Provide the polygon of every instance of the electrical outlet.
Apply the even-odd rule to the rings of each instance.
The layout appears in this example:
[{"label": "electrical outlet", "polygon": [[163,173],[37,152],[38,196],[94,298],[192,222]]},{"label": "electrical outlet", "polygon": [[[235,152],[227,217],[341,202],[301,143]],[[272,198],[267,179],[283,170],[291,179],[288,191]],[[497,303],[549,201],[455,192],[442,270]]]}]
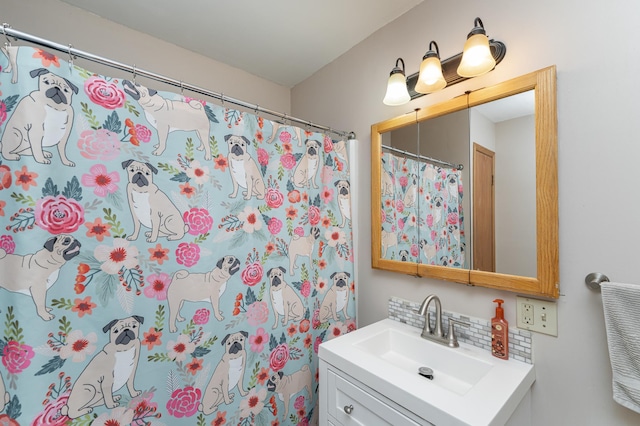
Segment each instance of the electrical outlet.
[{"label": "electrical outlet", "polygon": [[516,298],[516,309],[517,327],[519,328],[554,336],[558,336],[557,315],[557,303],[549,301],[518,296]]}]

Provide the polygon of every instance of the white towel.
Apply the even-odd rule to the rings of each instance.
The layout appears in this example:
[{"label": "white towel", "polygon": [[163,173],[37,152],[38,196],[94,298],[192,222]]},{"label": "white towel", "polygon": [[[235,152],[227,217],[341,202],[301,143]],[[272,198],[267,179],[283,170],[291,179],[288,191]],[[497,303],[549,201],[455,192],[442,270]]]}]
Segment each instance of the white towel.
[{"label": "white towel", "polygon": [[601,286],[608,345],[613,375],[613,399],[618,403],[632,410],[640,413],[640,285],[625,284],[619,283],[603,282]]}]

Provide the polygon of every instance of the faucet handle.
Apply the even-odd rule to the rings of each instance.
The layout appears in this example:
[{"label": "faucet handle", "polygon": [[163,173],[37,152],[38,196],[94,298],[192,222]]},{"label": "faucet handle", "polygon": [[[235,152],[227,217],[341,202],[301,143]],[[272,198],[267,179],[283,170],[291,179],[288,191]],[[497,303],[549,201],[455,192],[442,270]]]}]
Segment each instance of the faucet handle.
[{"label": "faucet handle", "polygon": [[461,326],[466,328],[470,328],[471,324],[467,322],[451,318],[449,320],[448,341],[448,346],[453,347],[451,348],[460,347],[455,333],[455,329],[454,325]]}]

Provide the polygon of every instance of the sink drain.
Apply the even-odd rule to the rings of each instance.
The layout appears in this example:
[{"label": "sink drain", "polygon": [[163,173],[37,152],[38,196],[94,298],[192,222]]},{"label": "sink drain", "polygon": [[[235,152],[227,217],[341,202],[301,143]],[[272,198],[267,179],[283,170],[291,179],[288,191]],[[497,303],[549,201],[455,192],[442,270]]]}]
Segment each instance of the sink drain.
[{"label": "sink drain", "polygon": [[434,378],[433,371],[431,368],[427,367],[421,367],[418,369],[418,373],[422,376],[425,377],[430,380],[433,380]]}]

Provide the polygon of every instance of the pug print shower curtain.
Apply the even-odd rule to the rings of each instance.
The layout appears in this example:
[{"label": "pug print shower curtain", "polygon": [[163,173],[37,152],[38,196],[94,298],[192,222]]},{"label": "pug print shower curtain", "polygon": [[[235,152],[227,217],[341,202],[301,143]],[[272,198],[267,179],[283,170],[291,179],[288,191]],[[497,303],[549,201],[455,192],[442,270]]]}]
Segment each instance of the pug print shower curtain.
[{"label": "pug print shower curtain", "polygon": [[355,315],[349,171],[346,142],[174,93],[160,92],[129,81],[100,76],[65,62],[48,52],[28,47],[9,47],[0,58],[0,138],[0,425],[304,425],[317,423],[318,344],[355,329]]},{"label": "pug print shower curtain", "polygon": [[429,163],[387,153],[382,153],[381,202],[382,227],[381,234],[381,250],[382,258],[387,259],[461,268],[467,268],[465,253],[466,243],[465,239],[462,204],[463,188],[460,170],[442,167]]}]

